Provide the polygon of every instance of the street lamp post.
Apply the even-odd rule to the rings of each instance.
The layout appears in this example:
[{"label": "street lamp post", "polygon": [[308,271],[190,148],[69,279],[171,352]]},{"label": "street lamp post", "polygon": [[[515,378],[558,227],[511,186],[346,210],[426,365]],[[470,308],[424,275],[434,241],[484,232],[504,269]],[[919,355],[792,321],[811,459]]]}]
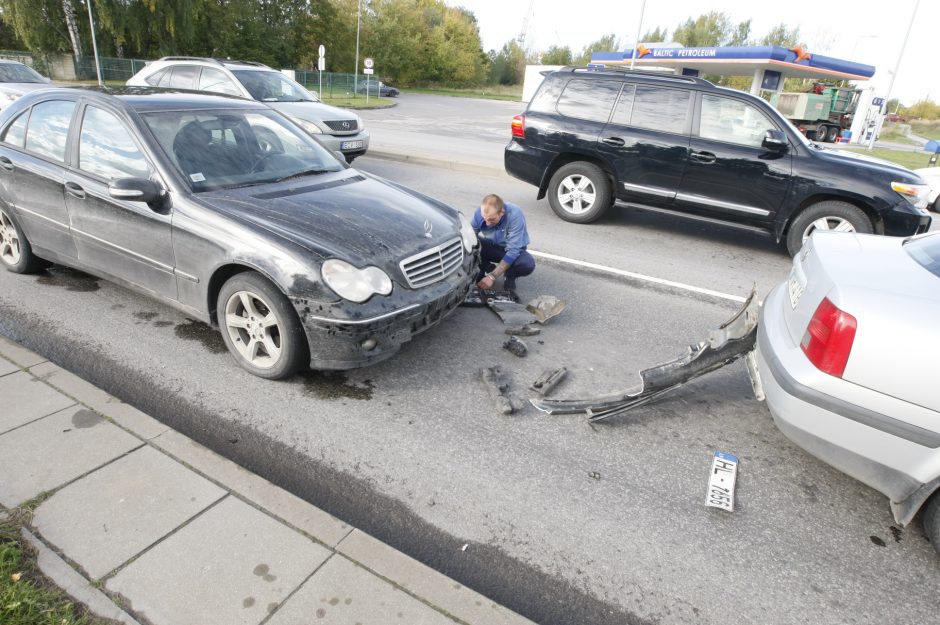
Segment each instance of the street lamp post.
[{"label": "street lamp post", "polygon": [[879,133],[883,125],[888,102],[910,34],[913,24],[915,20],[920,0],[915,0],[915,3],[910,22],[907,29],[898,57],[894,70],[891,74],[889,85],[882,104],[879,108],[879,116],[874,131],[869,139],[868,150],[872,150],[875,138]]},{"label": "street lamp post", "polygon": [[644,17],[646,0],[642,0],[640,16],[638,23],[635,41],[633,50],[631,56],[631,60],[630,69],[633,70],[634,68],[637,50],[641,42],[639,40],[641,33],[643,18]]},{"label": "street lamp post", "polygon": [[103,82],[97,46],[96,41],[94,23],[92,11],[92,4],[91,0],[87,2],[89,16],[91,33],[98,81],[99,86],[103,86]]},{"label": "street lamp post", "polygon": [[357,0],[357,22],[356,45],[355,59],[354,82],[354,91],[353,98],[358,92],[358,72],[359,44],[360,36],[361,14],[361,0]]}]

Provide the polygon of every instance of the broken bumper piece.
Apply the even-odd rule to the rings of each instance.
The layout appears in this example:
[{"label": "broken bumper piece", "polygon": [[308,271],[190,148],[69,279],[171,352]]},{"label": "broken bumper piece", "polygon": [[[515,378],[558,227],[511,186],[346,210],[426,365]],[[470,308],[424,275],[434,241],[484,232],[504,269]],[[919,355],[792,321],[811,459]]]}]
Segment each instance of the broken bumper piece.
[{"label": "broken bumper piece", "polygon": [[679,387],[693,379],[726,365],[754,349],[758,316],[758,305],[755,287],[742,307],[732,318],[710,333],[706,340],[689,347],[684,355],[672,361],[641,371],[642,386],[638,389],[618,394],[582,400],[530,399],[531,403],[538,409],[549,414],[586,414],[590,421],[597,421],[622,414],[635,407],[643,405]]}]

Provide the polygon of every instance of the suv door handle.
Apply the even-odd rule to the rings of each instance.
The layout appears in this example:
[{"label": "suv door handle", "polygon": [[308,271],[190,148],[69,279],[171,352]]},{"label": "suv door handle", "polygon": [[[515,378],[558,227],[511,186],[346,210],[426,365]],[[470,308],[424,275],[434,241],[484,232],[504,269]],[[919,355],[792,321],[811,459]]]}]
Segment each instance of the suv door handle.
[{"label": "suv door handle", "polygon": [[613,146],[620,147],[625,146],[625,141],[619,137],[606,137],[600,140],[606,144]]},{"label": "suv door handle", "polygon": [[14,171],[14,166],[12,161],[8,157],[2,156],[0,159],[0,167],[5,170],[10,171]]},{"label": "suv door handle", "polygon": [[85,199],[85,192],[83,188],[78,184],[73,182],[66,182],[64,186],[67,193],[79,199]]},{"label": "suv door handle", "polygon": [[715,154],[709,152],[703,151],[693,151],[689,154],[691,159],[701,163],[708,164],[713,163],[717,160]]}]

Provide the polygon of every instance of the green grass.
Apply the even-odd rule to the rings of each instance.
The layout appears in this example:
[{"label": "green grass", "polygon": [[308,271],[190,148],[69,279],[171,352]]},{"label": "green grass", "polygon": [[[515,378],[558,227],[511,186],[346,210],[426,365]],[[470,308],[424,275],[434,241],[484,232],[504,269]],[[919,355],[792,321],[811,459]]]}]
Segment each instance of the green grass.
[{"label": "green grass", "polygon": [[867,148],[839,148],[868,155],[898,164],[906,167],[910,169],[915,169],[927,167],[929,163],[930,154],[922,152],[916,152],[875,148],[869,151]]},{"label": "green grass", "polygon": [[26,522],[29,513],[22,510],[13,510],[9,519],[0,520],[0,622],[4,625],[105,625],[105,621],[89,616],[83,606],[75,604],[67,595],[42,575],[37,566],[34,553],[25,545],[20,536],[20,529]]},{"label": "green grass", "polygon": [[409,88],[408,92],[417,93],[463,97],[481,98],[512,101],[520,102],[522,95],[522,85],[489,85],[475,88],[460,88],[462,89],[439,87],[415,88]]},{"label": "green grass", "polygon": [[379,97],[371,96],[367,102],[365,96],[353,97],[333,97],[325,96],[321,100],[327,104],[338,107],[350,109],[370,109],[387,107],[395,104],[395,99],[387,97]]},{"label": "green grass", "polygon": [[935,121],[915,121],[910,123],[912,132],[917,135],[929,139],[940,140],[940,121],[933,120]]},{"label": "green grass", "polygon": [[902,144],[916,145],[920,145],[919,143],[907,137],[902,131],[899,124],[893,123],[885,123],[879,134],[879,140]]}]

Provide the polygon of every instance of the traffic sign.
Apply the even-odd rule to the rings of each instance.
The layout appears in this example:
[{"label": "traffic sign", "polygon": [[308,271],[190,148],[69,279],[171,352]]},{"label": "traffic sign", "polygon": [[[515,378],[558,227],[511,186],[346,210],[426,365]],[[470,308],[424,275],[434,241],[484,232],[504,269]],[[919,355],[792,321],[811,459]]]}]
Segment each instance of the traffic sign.
[{"label": "traffic sign", "polygon": [[321,60],[325,57],[325,46],[321,44],[318,49],[318,55]]},{"label": "traffic sign", "polygon": [[363,73],[367,75],[370,75],[374,73],[374,70],[370,68],[367,68],[363,70]]},{"label": "traffic sign", "polygon": [[321,56],[318,60],[318,71],[325,71],[325,60],[326,59]]},{"label": "traffic sign", "polygon": [[364,67],[367,69],[372,69],[374,64],[374,62],[372,58],[365,58],[364,63]]},{"label": "traffic sign", "polygon": [[876,97],[872,99],[872,104],[873,106],[877,106],[879,107],[883,105],[885,100],[881,97]]}]

